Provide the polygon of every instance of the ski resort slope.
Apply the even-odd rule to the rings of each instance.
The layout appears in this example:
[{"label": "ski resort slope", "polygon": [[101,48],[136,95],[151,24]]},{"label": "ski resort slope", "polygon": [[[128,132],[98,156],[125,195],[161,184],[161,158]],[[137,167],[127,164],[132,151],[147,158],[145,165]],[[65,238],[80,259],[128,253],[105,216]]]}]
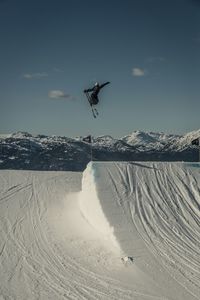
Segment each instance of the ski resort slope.
[{"label": "ski resort slope", "polygon": [[183,163],[123,162],[91,162],[83,173],[63,172],[0,171],[0,299],[82,299],[163,300],[188,300],[199,299],[200,291],[200,164]]}]

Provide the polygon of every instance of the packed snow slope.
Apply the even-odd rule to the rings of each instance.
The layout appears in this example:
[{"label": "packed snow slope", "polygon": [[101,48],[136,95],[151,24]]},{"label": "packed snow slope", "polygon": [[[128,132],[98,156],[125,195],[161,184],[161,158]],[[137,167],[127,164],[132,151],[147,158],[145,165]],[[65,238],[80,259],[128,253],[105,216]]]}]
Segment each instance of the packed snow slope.
[{"label": "packed snow slope", "polygon": [[200,291],[200,163],[159,163],[121,162],[115,163],[91,162],[83,173],[61,172],[0,171],[0,299],[79,299],[154,300],[188,300],[199,299]]},{"label": "packed snow slope", "polygon": [[[88,187],[88,183],[95,186],[98,202],[102,209],[106,222],[102,221],[102,225],[96,216],[94,208],[90,212],[88,208],[93,205],[93,198],[82,199],[87,203],[85,214],[92,225],[100,231],[104,233],[106,225],[109,236],[112,232],[112,238],[119,246],[122,252],[122,256],[131,258],[133,262],[133,268],[136,269],[136,267],[150,278],[154,279],[158,286],[163,287],[163,296],[167,299],[199,299],[200,291],[200,163],[174,163],[121,163],[93,163],[88,166],[83,179],[84,186]],[[153,290],[156,290],[152,283]]]}]

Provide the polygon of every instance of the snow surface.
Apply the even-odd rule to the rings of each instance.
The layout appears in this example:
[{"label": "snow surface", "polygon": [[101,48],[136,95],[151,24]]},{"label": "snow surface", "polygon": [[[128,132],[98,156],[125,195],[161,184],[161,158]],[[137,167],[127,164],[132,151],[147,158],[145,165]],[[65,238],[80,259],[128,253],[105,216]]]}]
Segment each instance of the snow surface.
[{"label": "snow surface", "polygon": [[0,299],[87,299],[91,300],[98,299],[175,300],[186,300],[199,299],[200,291],[200,163],[121,163],[114,163],[92,162],[83,173],[66,172],[0,171]]}]

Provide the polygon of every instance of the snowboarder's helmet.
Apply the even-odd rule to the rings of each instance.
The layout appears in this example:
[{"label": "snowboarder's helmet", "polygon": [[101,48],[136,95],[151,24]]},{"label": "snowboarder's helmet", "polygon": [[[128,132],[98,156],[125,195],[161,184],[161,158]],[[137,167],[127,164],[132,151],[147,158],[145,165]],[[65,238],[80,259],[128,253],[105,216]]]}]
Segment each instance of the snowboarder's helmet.
[{"label": "snowboarder's helmet", "polygon": [[97,82],[96,81],[95,86],[99,86],[99,83]]}]

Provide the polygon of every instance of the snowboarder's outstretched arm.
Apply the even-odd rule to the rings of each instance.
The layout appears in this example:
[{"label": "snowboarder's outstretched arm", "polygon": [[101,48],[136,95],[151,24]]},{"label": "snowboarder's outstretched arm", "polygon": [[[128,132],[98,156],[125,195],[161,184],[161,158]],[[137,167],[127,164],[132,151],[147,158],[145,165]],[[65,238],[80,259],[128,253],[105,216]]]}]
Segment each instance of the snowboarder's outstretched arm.
[{"label": "snowboarder's outstretched arm", "polygon": [[107,82],[105,83],[101,85],[100,84],[100,89],[104,87],[106,85],[111,83],[109,82]]},{"label": "snowboarder's outstretched arm", "polygon": [[89,89],[85,89],[84,91],[85,93],[90,92],[91,92],[95,89],[93,88]]},{"label": "snowboarder's outstretched arm", "polygon": [[105,85],[110,84],[110,82],[107,82],[101,85],[97,84],[99,83],[95,84],[95,86],[93,88],[87,89],[84,90],[84,93],[93,92],[94,91],[95,92],[99,92],[101,88],[102,89]]}]

